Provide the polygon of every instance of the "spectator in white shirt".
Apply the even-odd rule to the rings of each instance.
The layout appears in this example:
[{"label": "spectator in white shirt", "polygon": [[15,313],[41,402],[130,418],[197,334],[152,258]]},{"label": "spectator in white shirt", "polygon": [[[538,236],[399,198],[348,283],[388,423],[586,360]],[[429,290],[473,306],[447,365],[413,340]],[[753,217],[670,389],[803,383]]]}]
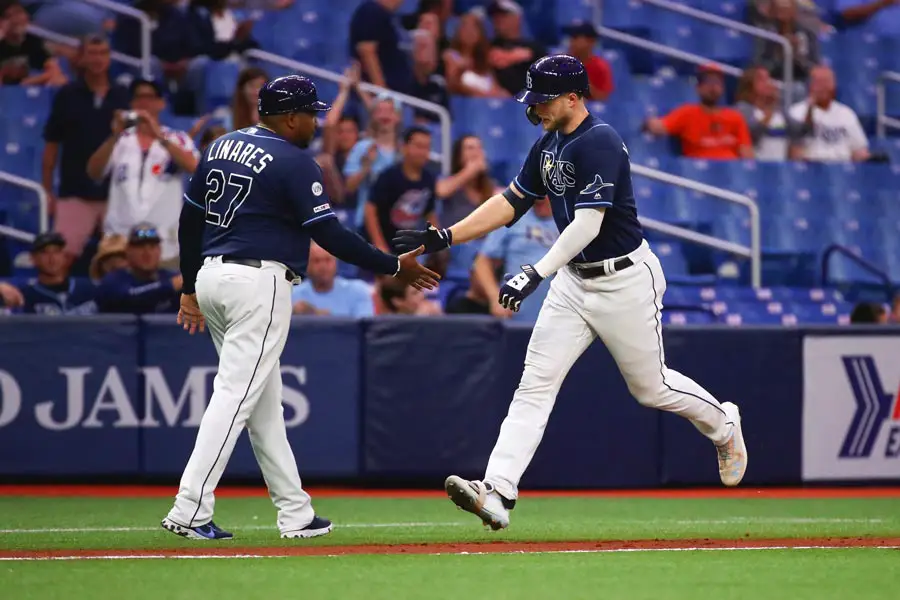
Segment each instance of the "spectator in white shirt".
[{"label": "spectator in white shirt", "polygon": [[88,161],[87,172],[95,181],[111,176],[108,206],[104,226],[105,233],[127,235],[132,227],[143,222],[156,226],[162,240],[162,268],[178,269],[178,252],[177,231],[184,190],[184,175],[193,173],[197,165],[199,154],[188,133],[159,126],[158,117],[166,105],[160,88],[155,82],[137,79],[131,85],[131,112],[117,113],[112,124],[112,134]]},{"label": "spectator in white shirt", "polygon": [[792,106],[789,111],[789,117],[799,121],[810,121],[812,125],[812,134],[805,137],[792,154],[797,158],[820,162],[835,162],[866,161],[870,156],[866,135],[856,114],[851,108],[835,100],[836,81],[833,71],[825,66],[817,66],[810,72],[809,91],[809,98]]}]

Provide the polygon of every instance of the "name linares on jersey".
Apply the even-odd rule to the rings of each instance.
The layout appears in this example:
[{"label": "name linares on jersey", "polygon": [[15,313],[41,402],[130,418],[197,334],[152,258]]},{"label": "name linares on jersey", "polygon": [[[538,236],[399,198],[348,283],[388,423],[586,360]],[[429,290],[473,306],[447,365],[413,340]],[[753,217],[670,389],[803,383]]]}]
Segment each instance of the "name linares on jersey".
[{"label": "name linares on jersey", "polygon": [[241,140],[224,139],[213,142],[207,151],[207,161],[222,160],[227,160],[241,164],[251,169],[257,174],[261,173],[270,162],[275,158],[263,149],[250,142],[245,142]]}]

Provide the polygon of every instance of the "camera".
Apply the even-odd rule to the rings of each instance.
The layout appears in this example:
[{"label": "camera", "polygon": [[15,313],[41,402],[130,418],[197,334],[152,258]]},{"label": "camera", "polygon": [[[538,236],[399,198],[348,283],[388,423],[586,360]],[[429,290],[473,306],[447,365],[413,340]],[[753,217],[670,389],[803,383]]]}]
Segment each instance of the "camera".
[{"label": "camera", "polygon": [[133,127],[137,125],[139,121],[139,117],[136,111],[129,111],[124,114],[123,121],[123,128],[126,129]]}]

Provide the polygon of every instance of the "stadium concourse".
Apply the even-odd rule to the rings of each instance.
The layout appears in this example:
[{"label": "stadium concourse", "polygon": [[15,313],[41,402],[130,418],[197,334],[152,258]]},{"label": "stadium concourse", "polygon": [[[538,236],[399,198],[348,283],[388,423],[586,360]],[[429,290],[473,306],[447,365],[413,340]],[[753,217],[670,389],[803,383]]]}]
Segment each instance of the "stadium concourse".
[{"label": "stadium concourse", "polygon": [[[58,268],[39,256],[61,242],[45,239],[36,247],[21,239],[0,236],[0,312],[41,312],[27,291],[38,285],[51,289],[78,276],[101,291],[94,301],[42,312],[168,312],[175,304],[127,305],[115,299],[118,288],[104,280],[132,259],[108,261],[157,236],[164,250],[150,269],[170,275],[172,295],[181,287],[167,248],[167,227],[178,214],[151,218],[133,208],[179,192],[191,167],[148,137],[150,167],[124,150],[96,156],[114,126],[103,110],[138,108],[160,123],[179,148],[194,156],[221,132],[252,124],[259,81],[293,71],[263,58],[261,51],[351,76],[348,85],[316,78],[321,96],[337,103],[312,149],[325,173],[327,190],[344,219],[371,239],[374,226],[365,211],[379,174],[399,159],[404,128],[417,122],[430,128],[435,153],[444,148],[440,123],[431,112],[362,92],[355,82],[368,81],[445,106],[451,114],[452,168],[466,182],[435,203],[438,220],[456,220],[514,176],[538,133],[509,94],[522,85],[522,65],[551,50],[575,54],[587,64],[591,79],[590,109],[615,127],[626,141],[632,162],[745,195],[758,203],[761,219],[762,288],[753,288],[748,258],[647,229],[647,236],[663,264],[669,283],[663,315],[666,323],[783,324],[881,322],[900,319],[900,305],[891,298],[900,280],[900,137],[878,136],[876,85],[884,72],[900,70],[900,8],[893,3],[846,0],[693,0],[691,8],[784,35],[792,47],[792,85],[782,85],[785,56],[781,45],[664,7],[668,2],[629,0],[370,0],[120,1],[145,12],[151,21],[152,84],[130,86],[141,70],[116,58],[141,54],[139,21],[93,2],[1,1],[0,171],[41,184],[54,202],[48,226],[62,234],[70,263]],[[310,276],[340,279],[345,290],[362,290],[365,308],[350,315],[462,313],[461,305],[508,318],[470,288],[472,265],[483,256],[480,243],[471,243],[437,263],[446,278],[434,298],[386,288],[369,275],[337,264],[337,274]],[[635,173],[638,214],[747,247],[752,243],[748,208]],[[41,226],[35,192],[0,180],[0,224],[34,234]],[[295,296],[296,313],[341,315],[348,298],[325,298],[308,290]],[[599,26],[704,58],[704,66],[597,33]],[[102,107],[81,99],[73,86],[104,87],[113,84]],[[110,68],[84,66],[91,48],[102,53],[107,39],[114,55]],[[886,85],[885,115],[900,117],[900,85]],[[498,252],[488,256],[500,276],[519,255]],[[86,174],[97,167],[113,179],[97,185]],[[87,226],[84,244],[73,241],[76,223]],[[83,40],[81,49],[60,43],[60,35]],[[708,112],[686,119],[685,115],[706,102]],[[80,119],[76,103],[83,101],[89,114]],[[133,230],[148,219],[156,229]],[[785,93],[793,96],[785,113],[782,109]],[[152,130],[138,126],[138,140]]]}]

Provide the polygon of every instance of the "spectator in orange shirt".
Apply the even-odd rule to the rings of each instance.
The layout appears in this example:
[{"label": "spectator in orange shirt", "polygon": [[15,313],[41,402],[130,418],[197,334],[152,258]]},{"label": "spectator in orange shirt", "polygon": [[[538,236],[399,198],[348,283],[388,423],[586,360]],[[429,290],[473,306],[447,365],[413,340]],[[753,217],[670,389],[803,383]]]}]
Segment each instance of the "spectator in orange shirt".
[{"label": "spectator in orange shirt", "polygon": [[603,58],[593,53],[599,34],[590,22],[580,21],[575,21],[570,25],[562,28],[563,33],[570,37],[568,53],[581,61],[584,65],[588,75],[590,86],[589,98],[593,100],[606,101],[614,87],[612,71],[607,61]]},{"label": "spectator in orange shirt", "polygon": [[656,135],[670,135],[680,137],[683,156],[694,158],[720,160],[731,160],[754,157],[752,142],[748,127],[742,115],[735,109],[717,106],[724,92],[724,78],[720,70],[714,66],[703,66],[698,71],[697,91],[700,103],[680,106],[662,118],[649,118],[645,124],[645,129]]}]

